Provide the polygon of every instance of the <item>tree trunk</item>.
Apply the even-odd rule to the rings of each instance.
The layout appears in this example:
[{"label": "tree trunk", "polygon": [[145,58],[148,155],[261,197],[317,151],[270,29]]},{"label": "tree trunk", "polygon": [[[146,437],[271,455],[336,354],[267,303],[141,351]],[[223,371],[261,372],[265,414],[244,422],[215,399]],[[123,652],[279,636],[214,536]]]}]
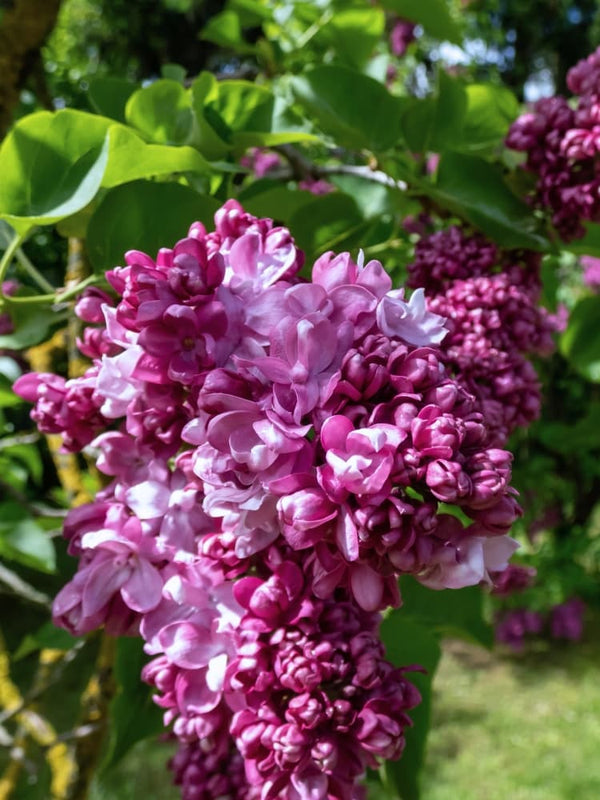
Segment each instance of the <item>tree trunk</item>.
[{"label": "tree trunk", "polygon": [[0,106],[0,138],[4,135],[11,124],[14,111],[19,101],[20,92],[29,73],[35,64],[40,49],[55,24],[62,0],[14,0],[11,6],[0,14]]}]

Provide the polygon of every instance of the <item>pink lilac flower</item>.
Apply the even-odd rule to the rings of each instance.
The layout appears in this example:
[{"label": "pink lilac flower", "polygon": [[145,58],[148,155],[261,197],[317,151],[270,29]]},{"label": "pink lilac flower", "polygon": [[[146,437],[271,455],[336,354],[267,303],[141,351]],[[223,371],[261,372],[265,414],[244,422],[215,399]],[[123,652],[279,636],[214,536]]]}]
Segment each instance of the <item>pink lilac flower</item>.
[{"label": "pink lilac flower", "polygon": [[257,148],[251,148],[240,160],[241,165],[251,170],[255,177],[259,179],[268,176],[269,172],[280,167],[282,163],[282,159],[277,153],[271,152]]},{"label": "pink lilac flower", "polygon": [[583,276],[583,281],[586,286],[597,291],[600,287],[600,259],[592,256],[582,256],[580,260],[584,269]]},{"label": "pink lilac flower", "polygon": [[600,179],[597,156],[600,145],[600,109],[598,92],[599,50],[571,69],[567,75],[567,84],[578,100],[573,108],[562,96],[541,99],[534,104],[532,110],[520,116],[512,125],[506,141],[508,147],[526,153],[527,158],[524,167],[536,176],[536,185],[530,199],[534,207],[548,210],[553,224],[565,241],[583,237],[585,232],[584,221],[600,221],[600,203],[599,199]]},{"label": "pink lilac flower", "polygon": [[505,613],[500,619],[496,626],[496,640],[511,647],[514,651],[519,652],[524,649],[527,638],[533,635],[541,634],[544,624],[544,620],[542,615],[536,611],[525,609],[517,609]]},{"label": "pink lilac flower", "polygon": [[402,57],[405,53],[408,47],[415,39],[415,25],[407,20],[399,19],[394,24],[390,34],[390,46],[393,54],[398,57]]},{"label": "pink lilac flower", "polygon": [[323,195],[335,191],[335,186],[329,182],[323,179],[309,178],[308,177],[298,183],[298,188],[309,192],[315,195]]},{"label": "pink lilac flower", "polygon": [[535,568],[517,564],[509,564],[507,568],[499,572],[492,575],[493,589],[493,594],[502,597],[506,597],[518,592],[520,592],[527,588],[532,584],[536,574]]},{"label": "pink lilac flower", "polygon": [[249,786],[245,775],[243,758],[231,742],[229,749],[206,750],[197,742],[182,742],[168,765],[173,773],[173,782],[182,789],[182,800],[215,800],[215,798],[228,798],[228,800],[260,800],[260,788]]},{"label": "pink lilac flower", "polygon": [[408,266],[410,284],[423,283],[426,288],[429,309],[447,318],[449,333],[442,343],[446,364],[461,383],[476,399],[489,427],[491,440],[502,447],[516,427],[529,425],[540,412],[540,386],[534,369],[527,359],[528,354],[548,355],[554,348],[553,335],[564,322],[560,314],[552,315],[539,305],[541,290],[539,254],[502,251],[480,234],[471,234],[455,225],[446,229],[422,238],[416,244],[414,262]]},{"label": "pink lilac flower", "polygon": [[247,611],[238,630],[239,654],[228,667],[228,687],[245,695],[246,706],[234,714],[231,728],[237,747],[245,758],[247,779],[251,785],[261,789],[260,799],[312,797],[349,800],[355,796],[355,783],[368,766],[375,767],[378,758],[395,759],[401,755],[404,745],[404,728],[410,723],[406,713],[420,700],[417,692],[400,671],[385,660],[382,646],[376,635],[379,617],[368,614],[347,600],[319,601],[312,597],[301,570],[293,562],[282,561],[269,579],[245,578],[236,585],[236,596]]},{"label": "pink lilac flower", "polygon": [[[445,343],[457,330],[427,304],[423,290],[394,289],[381,263],[328,252],[314,263],[310,280],[298,276],[304,260],[288,230],[248,214],[236,201],[228,201],[216,214],[214,232],[195,222],[184,239],[152,256],[133,250],[107,276],[115,296],[90,290],[77,303],[77,313],[89,326],[81,347],[94,361],[82,378],[67,380],[51,374],[19,378],[15,390],[34,404],[32,416],[42,431],[61,434],[66,448],[91,454],[108,481],[92,503],[69,512],[64,531],[79,569],[54,600],[54,620],[77,634],[105,625],[109,633],[139,635],[151,660],[142,671],[174,735],[185,744],[173,766],[186,797],[212,797],[221,792],[245,800],[361,800],[364,771],[402,753],[408,712],[420,699],[403,672],[387,661],[378,635],[379,611],[400,603],[397,578],[409,572],[434,590],[490,582],[506,565],[517,544],[507,535],[520,510],[510,483],[510,454],[498,444],[485,416],[491,409],[451,372]],[[541,350],[546,343],[528,303],[494,274],[491,287],[463,289],[459,302],[469,311],[471,299],[490,295],[502,308],[483,310],[492,349],[533,337]],[[514,384],[498,369],[496,396],[515,394]],[[463,339],[473,341],[479,322],[465,314]],[[440,503],[461,507],[458,516]]]},{"label": "pink lilac flower", "polygon": [[550,617],[550,631],[553,638],[558,639],[565,639],[573,641],[577,641],[581,639],[583,633],[585,605],[579,598],[572,598],[567,601],[552,607]]},{"label": "pink lilac flower", "polygon": [[100,404],[94,394],[94,386],[97,379],[98,371],[96,367],[91,367],[82,377],[67,380],[57,375],[46,373],[30,373],[22,376],[14,383],[14,392],[28,401],[36,404],[31,416],[42,432],[63,434],[63,449],[70,451],[78,451],[91,441],[97,433],[106,428],[108,421],[101,411]]}]

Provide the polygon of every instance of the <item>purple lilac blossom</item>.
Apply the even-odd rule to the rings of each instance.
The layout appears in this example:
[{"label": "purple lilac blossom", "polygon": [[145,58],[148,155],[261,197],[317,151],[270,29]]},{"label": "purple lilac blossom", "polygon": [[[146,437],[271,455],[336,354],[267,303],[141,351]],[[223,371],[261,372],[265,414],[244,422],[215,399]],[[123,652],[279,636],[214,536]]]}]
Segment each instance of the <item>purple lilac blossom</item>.
[{"label": "purple lilac blossom", "polygon": [[584,221],[600,222],[600,174],[597,155],[600,151],[600,98],[599,94],[600,50],[597,50],[570,70],[567,76],[567,85],[577,100],[573,106],[562,96],[541,99],[534,104],[531,110],[520,116],[511,126],[506,141],[508,147],[526,154],[525,169],[536,176],[536,184],[530,199],[534,207],[547,210],[554,226],[565,241],[581,238],[585,233]]},{"label": "purple lilac blossom", "polygon": [[584,269],[583,276],[584,285],[589,288],[597,291],[600,287],[600,259],[592,256],[582,256],[580,260]]},{"label": "purple lilac blossom", "polygon": [[486,420],[491,441],[503,448],[511,433],[518,427],[528,426],[539,414],[541,402],[539,381],[533,367],[526,357],[530,354],[547,355],[554,349],[553,334],[564,325],[563,313],[552,315],[538,304],[541,292],[540,257],[537,253],[515,251],[503,253],[481,234],[468,232],[456,225],[423,237],[416,243],[414,260],[408,267],[410,286],[425,286],[428,309],[447,318],[449,334],[441,343],[445,364],[467,391],[476,398],[477,405]]},{"label": "purple lilac blossom", "polygon": [[564,639],[574,641],[579,641],[583,635],[585,604],[578,598],[571,598],[565,602],[557,605],[551,609],[550,618],[550,631],[553,638],[558,639]]},{"label": "purple lilac blossom", "polygon": [[[359,800],[364,770],[402,754],[408,712],[420,701],[402,670],[388,663],[378,636],[379,612],[400,602],[396,578],[409,572],[434,590],[484,583],[506,567],[516,544],[507,534],[520,511],[510,484],[511,454],[495,444],[476,398],[448,372],[442,347],[448,335],[444,317],[427,306],[423,291],[396,289],[380,263],[327,252],[313,266],[310,282],[297,276],[304,261],[288,230],[249,215],[236,201],[229,201],[216,213],[214,232],[195,222],[184,239],[153,257],[135,250],[125,254],[125,265],[107,273],[111,294],[87,289],[75,311],[88,324],[80,347],[93,361],[84,376],[66,381],[58,375],[25,375],[16,382],[15,391],[35,405],[31,415],[42,431],[61,434],[67,451],[87,449],[108,481],[92,503],[70,511],[63,530],[79,569],[54,600],[54,621],[78,635],[103,625],[112,634],[140,635],[151,659],[142,673],[174,734],[184,744],[173,766],[185,797],[207,797],[223,791],[245,800]],[[460,506],[467,524],[440,510],[440,502]]]},{"label": "purple lilac blossom", "polygon": [[517,609],[505,613],[498,621],[496,627],[496,639],[497,641],[510,647],[516,652],[520,652],[524,649],[527,638],[533,635],[539,634],[543,630],[544,622],[543,616],[538,612],[527,609]]}]

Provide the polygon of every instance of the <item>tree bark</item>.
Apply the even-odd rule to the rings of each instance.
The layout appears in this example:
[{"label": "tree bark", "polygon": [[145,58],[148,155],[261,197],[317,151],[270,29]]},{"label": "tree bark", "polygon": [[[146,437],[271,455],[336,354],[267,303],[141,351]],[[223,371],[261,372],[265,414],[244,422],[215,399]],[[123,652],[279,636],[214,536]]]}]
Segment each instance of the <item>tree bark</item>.
[{"label": "tree bark", "polygon": [[30,71],[34,66],[41,47],[55,24],[62,0],[15,0],[0,16],[0,74],[2,78],[0,82],[0,137],[4,135],[11,124],[14,111],[19,101],[20,92]]}]

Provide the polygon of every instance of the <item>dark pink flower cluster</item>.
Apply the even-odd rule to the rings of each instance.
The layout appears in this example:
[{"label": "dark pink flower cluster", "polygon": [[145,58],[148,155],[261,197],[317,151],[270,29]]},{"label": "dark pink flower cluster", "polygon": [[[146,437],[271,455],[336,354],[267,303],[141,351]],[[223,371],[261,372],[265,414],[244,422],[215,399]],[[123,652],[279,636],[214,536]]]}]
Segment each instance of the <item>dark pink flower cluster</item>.
[{"label": "dark pink flower cluster", "polygon": [[508,147],[527,154],[525,168],[536,175],[536,185],[532,200],[535,206],[549,211],[553,225],[566,242],[581,237],[585,234],[584,221],[600,222],[600,172],[598,156],[600,149],[600,51],[597,51],[568,71],[567,81],[569,88],[577,98],[574,106],[561,96],[541,99],[535,103],[531,111],[520,116],[512,125],[506,141]]},{"label": "dark pink flower cluster", "polygon": [[579,598],[573,597],[563,603],[553,606],[550,613],[550,632],[552,637],[556,639],[563,639],[573,641],[579,641],[583,635],[584,623],[584,616],[586,607],[583,601]]},{"label": "dark pink flower cluster", "polygon": [[597,292],[600,287],[600,258],[589,256],[582,256],[580,260],[583,268],[583,281],[584,285]]},{"label": "dark pink flower cluster", "polygon": [[[259,148],[251,148],[240,160],[241,165],[251,170],[256,178],[271,177],[275,177],[280,169],[284,167],[284,162],[281,156],[274,152]],[[298,188],[316,195],[320,195],[329,193],[335,190],[335,186],[322,178],[318,178],[308,175],[303,180],[298,181]]]},{"label": "dark pink flower cluster", "polygon": [[506,569],[492,575],[493,588],[492,593],[500,597],[506,597],[518,592],[522,591],[531,585],[536,575],[536,569],[532,567],[528,567],[518,564],[509,564]]},{"label": "dark pink flower cluster", "polygon": [[554,347],[552,335],[559,321],[538,305],[541,286],[539,275],[540,257],[536,253],[501,252],[481,234],[470,234],[455,225],[446,229],[422,238],[416,245],[414,261],[408,266],[410,286],[426,286],[429,310],[446,316],[450,333],[441,344],[447,363],[461,384],[475,396],[492,434],[493,441],[502,447],[515,427],[526,426],[538,416],[540,408],[540,388],[534,368],[526,358],[528,354],[548,355]]},{"label": "dark pink flower cluster", "polygon": [[497,641],[508,646],[516,652],[520,652],[524,649],[526,641],[532,636],[538,635],[542,632],[544,625],[544,620],[543,615],[536,611],[528,609],[515,609],[507,612],[501,616],[497,623],[495,633]]},{"label": "dark pink flower cluster", "polygon": [[524,608],[519,608],[506,611],[499,616],[496,627],[496,637],[497,641],[507,645],[517,652],[523,651],[527,641],[536,636],[546,635],[558,640],[579,641],[583,635],[584,625],[585,604],[579,598],[573,597],[568,600],[552,607],[544,613]]},{"label": "dark pink flower cluster", "polygon": [[427,309],[422,289],[407,299],[378,263],[327,253],[314,264],[310,282],[298,276],[304,259],[287,230],[249,215],[233,200],[216,213],[213,233],[197,223],[173,249],[161,249],[155,259],[134,250],[107,277],[118,299],[92,289],[77,303],[77,312],[88,324],[80,345],[93,364],[82,377],[66,381],[54,375],[26,375],[15,384],[16,391],[36,404],[32,414],[41,430],[63,435],[66,449],[92,448],[99,470],[111,480],[92,503],[69,512],[65,527],[70,553],[79,559],[79,570],[54,600],[55,621],[78,634],[104,625],[110,633],[140,635],[152,660],[143,671],[175,735],[186,744],[173,767],[187,797],[218,796],[221,791],[249,800],[356,800],[359,777],[380,758],[400,757],[408,711],[419,699],[401,671],[386,661],[377,634],[380,610],[399,601],[396,577],[409,572],[433,589],[478,584],[504,568],[516,544],[506,535],[519,511],[510,484],[510,453],[493,445],[475,399],[447,372],[439,345],[446,333],[443,317]]}]

